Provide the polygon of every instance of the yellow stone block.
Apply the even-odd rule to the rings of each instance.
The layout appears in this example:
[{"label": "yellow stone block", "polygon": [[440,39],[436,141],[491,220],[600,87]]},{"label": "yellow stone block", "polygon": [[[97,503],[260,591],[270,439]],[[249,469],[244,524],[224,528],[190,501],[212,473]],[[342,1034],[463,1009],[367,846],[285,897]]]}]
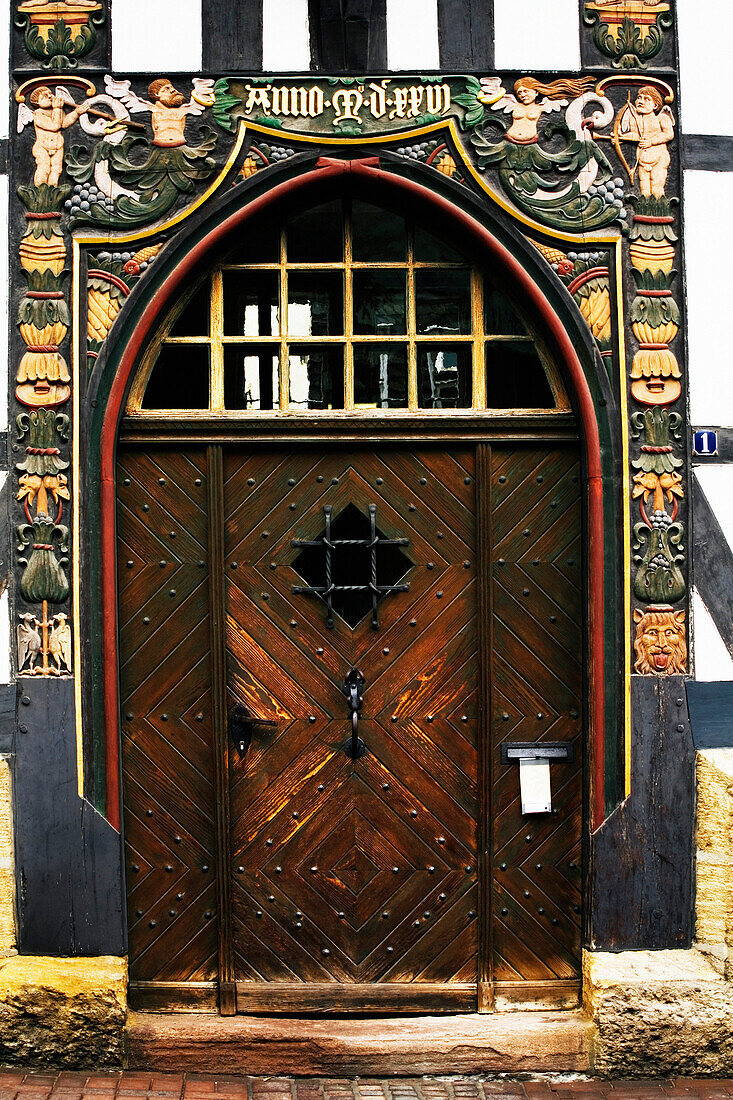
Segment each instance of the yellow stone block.
[{"label": "yellow stone block", "polygon": [[13,848],[12,821],[11,780],[9,764],[6,759],[0,758],[0,955],[7,954],[16,948],[15,916],[14,853]]}]

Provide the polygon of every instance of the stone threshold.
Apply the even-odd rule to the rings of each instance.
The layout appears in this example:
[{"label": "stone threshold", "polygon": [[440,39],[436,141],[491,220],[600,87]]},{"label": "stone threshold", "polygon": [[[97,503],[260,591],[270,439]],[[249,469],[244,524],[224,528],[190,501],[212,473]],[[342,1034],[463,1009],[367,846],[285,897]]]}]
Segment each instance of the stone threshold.
[{"label": "stone threshold", "polygon": [[128,1068],[183,1072],[205,1069],[208,1073],[309,1076],[396,1075],[501,1073],[587,1073],[590,1069],[591,1022],[581,1010],[569,1011],[329,1019],[238,1016],[230,1017],[199,1013],[159,1014],[130,1012],[125,1032]]}]

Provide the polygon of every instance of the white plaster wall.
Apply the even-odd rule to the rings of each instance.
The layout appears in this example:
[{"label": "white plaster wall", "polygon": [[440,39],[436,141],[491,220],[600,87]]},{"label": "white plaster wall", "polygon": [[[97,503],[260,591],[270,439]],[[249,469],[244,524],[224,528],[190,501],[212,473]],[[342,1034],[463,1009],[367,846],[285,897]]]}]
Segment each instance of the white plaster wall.
[{"label": "white plaster wall", "polygon": [[139,72],[149,72],[157,76],[164,76],[177,71],[200,70],[202,65],[202,19],[201,0],[112,0],[112,66],[118,75]]},{"label": "white plaster wall", "polygon": [[688,361],[691,424],[702,426],[733,426],[733,373],[730,354],[731,332],[730,314],[733,297],[733,220],[730,215],[733,205],[733,174],[688,170],[684,174],[684,242],[686,266]]},{"label": "white plaster wall", "polygon": [[439,53],[437,0],[387,0],[386,9],[388,68],[397,70],[418,69],[436,69],[440,67]]},{"label": "white plaster wall", "polygon": [[3,99],[3,104],[0,108],[0,138],[8,137],[9,133],[10,95],[10,78],[9,65],[11,20],[13,15],[12,4],[6,18],[0,20],[0,86],[5,88],[7,92]]},{"label": "white plaster wall", "polygon": [[497,69],[507,68],[539,70],[566,69],[572,71],[580,68],[579,9],[577,0],[494,0],[495,37],[495,65]]},{"label": "white plaster wall", "polygon": [[263,0],[263,71],[268,72],[280,72],[310,70],[310,48],[308,10],[307,0]]},{"label": "white plaster wall", "polygon": [[729,0],[677,0],[677,18],[679,45],[681,119],[685,132],[689,134],[733,135],[733,114],[727,108],[730,91],[731,36],[733,32],[733,11]]},{"label": "white plaster wall", "polygon": [[694,665],[695,680],[710,681],[733,680],[733,662],[715,625],[696,588],[693,587],[691,604]]}]

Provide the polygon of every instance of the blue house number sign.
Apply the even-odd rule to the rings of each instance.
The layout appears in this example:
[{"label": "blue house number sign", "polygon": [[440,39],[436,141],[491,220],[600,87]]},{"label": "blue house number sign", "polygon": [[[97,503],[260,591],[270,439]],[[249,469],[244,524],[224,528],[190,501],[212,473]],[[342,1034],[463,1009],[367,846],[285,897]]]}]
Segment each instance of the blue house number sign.
[{"label": "blue house number sign", "polygon": [[718,447],[717,432],[710,430],[694,431],[693,451],[695,455],[706,456],[713,456],[718,454]]}]

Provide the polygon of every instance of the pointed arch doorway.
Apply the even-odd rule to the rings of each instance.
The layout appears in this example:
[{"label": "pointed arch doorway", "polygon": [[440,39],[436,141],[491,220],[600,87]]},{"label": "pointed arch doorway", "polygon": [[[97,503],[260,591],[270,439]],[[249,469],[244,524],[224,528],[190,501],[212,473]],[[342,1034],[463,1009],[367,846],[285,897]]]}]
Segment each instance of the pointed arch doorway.
[{"label": "pointed arch doorway", "polygon": [[[478,260],[396,209],[386,211],[341,197],[332,256],[306,226],[312,211],[278,220],[216,267],[166,317],[139,362],[120,436],[117,476],[121,710],[132,1003],[144,1007],[219,1007],[224,1012],[461,1012],[490,1009],[497,1000],[577,1004],[581,922],[583,561],[578,430],[554,357],[524,308]],[[569,760],[552,764],[553,808],[539,815],[522,815],[517,765],[501,749],[509,741],[567,743]],[[364,260],[358,222],[400,221],[405,249],[395,259],[393,232]],[[347,680],[357,668],[363,677],[353,706]]]}]

